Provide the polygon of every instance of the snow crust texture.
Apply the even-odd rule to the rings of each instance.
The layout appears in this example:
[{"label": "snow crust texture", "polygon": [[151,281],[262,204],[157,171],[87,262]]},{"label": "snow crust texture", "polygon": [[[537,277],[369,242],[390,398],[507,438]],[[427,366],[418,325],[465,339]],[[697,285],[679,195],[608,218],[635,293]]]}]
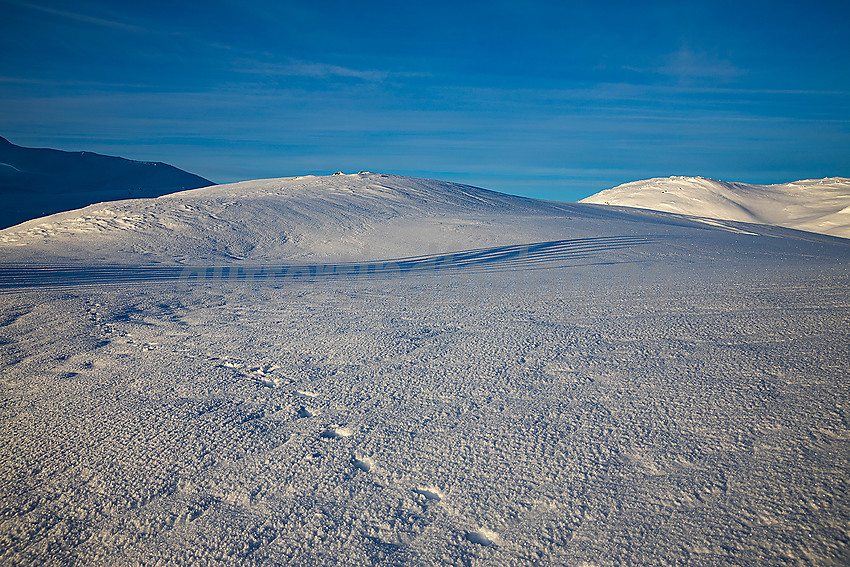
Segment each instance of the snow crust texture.
[{"label": "snow crust texture", "polygon": [[772,185],[758,185],[726,182],[698,177],[668,177],[627,183],[586,198],[579,202],[643,208],[695,216],[774,225],[842,237],[850,239],[850,179],[840,177]]},{"label": "snow crust texture", "polygon": [[[0,561],[5,565],[846,565],[850,559],[847,527],[850,523],[850,300],[850,245],[843,239],[764,225],[719,220],[714,224],[662,212],[533,201],[442,182],[367,174],[263,181],[202,189],[155,199],[111,203],[35,221],[0,234],[0,380]],[[134,228],[115,221],[133,217]]]}]

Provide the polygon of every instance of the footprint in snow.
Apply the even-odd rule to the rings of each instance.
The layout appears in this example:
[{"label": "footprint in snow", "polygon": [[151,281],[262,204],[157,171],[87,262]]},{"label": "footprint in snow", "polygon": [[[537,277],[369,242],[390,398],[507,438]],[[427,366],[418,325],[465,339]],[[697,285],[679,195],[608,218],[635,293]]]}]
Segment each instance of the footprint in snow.
[{"label": "footprint in snow", "polygon": [[320,435],[321,438],[330,439],[336,439],[349,437],[354,434],[352,430],[344,427],[332,427],[322,432]]},{"label": "footprint in snow", "polygon": [[301,406],[297,412],[297,417],[302,418],[308,418],[313,417],[317,414],[314,410],[304,407],[306,406]]},{"label": "footprint in snow", "polygon": [[257,381],[264,386],[270,388],[275,388],[279,387],[281,382],[280,378],[276,377],[269,378],[265,376],[258,376]]},{"label": "footprint in snow", "polygon": [[370,472],[370,471],[374,465],[373,461],[367,457],[361,457],[357,458],[354,458],[353,463],[356,468],[364,472]]},{"label": "footprint in snow", "polygon": [[498,540],[498,535],[490,530],[482,528],[476,531],[467,532],[464,537],[469,541],[473,543],[485,546],[494,546]]},{"label": "footprint in snow", "polygon": [[416,493],[421,496],[426,500],[432,502],[436,502],[441,501],[444,497],[443,493],[438,489],[434,487],[419,487],[412,490]]}]

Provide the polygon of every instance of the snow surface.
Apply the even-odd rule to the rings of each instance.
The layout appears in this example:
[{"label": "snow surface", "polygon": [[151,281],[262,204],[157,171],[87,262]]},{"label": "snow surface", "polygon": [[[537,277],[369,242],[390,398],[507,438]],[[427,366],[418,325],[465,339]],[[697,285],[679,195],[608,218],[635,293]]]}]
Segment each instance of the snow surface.
[{"label": "snow surface", "polygon": [[803,180],[785,184],[763,185],[724,182],[698,177],[679,177],[675,176],[627,183],[585,198],[579,202],[643,208],[695,216],[775,225],[836,236],[850,239],[850,179],[837,177],[817,180]]},{"label": "snow surface", "polygon": [[0,230],[0,560],[3,564],[192,565],[844,565],[850,560],[850,415],[847,378],[850,367],[850,244],[844,239],[758,224],[701,220],[654,211],[535,201],[449,183],[372,174],[256,181],[189,191],[164,197],[101,204]]}]

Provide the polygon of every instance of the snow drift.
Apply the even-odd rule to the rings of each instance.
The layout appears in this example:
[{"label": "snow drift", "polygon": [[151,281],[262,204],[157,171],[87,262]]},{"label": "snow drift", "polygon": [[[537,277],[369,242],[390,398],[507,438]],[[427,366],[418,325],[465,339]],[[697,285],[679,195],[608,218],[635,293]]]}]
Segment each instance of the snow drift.
[{"label": "snow drift", "polygon": [[628,183],[600,192],[578,202],[642,208],[695,216],[774,225],[842,237],[850,239],[850,179],[840,177],[815,180],[803,180],[785,184],[765,185],[725,182],[699,177],[683,177],[675,176]]}]

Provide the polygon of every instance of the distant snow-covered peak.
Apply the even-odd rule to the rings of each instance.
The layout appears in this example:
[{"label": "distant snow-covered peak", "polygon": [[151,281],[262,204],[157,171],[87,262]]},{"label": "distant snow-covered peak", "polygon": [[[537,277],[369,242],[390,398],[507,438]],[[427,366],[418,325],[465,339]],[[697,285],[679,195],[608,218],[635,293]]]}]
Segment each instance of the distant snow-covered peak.
[{"label": "distant snow-covered peak", "polygon": [[143,197],[152,197],[180,190],[211,185],[211,181],[161,162],[143,162],[89,152],[73,152],[44,148],[19,147],[0,136],[0,193],[3,199],[3,206],[0,210],[0,228],[11,227],[26,221],[54,213],[71,210],[102,201]]},{"label": "distant snow-covered peak", "polygon": [[579,201],[585,203],[625,206],[695,216],[773,225],[842,237],[850,239],[850,178],[837,177],[814,180],[802,180],[784,184],[762,185],[720,181],[701,177],[672,176],[632,182],[608,189]]}]

